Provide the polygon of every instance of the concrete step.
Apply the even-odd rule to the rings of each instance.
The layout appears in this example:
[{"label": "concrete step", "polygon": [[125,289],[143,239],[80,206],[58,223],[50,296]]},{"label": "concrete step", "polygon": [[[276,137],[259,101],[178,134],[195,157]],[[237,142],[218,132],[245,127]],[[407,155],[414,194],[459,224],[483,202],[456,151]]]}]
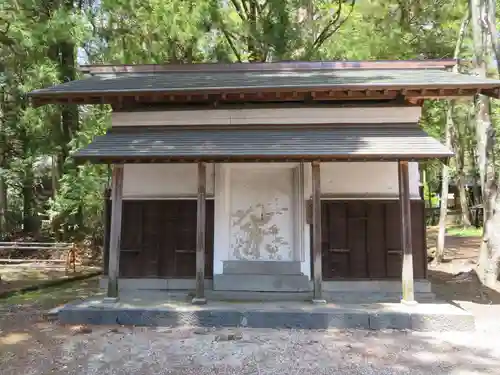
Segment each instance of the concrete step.
[{"label": "concrete step", "polygon": [[[312,291],[304,292],[273,292],[263,291],[259,292],[245,291],[234,291],[228,290],[224,291],[218,290],[209,290],[205,293],[208,301],[253,301],[258,302],[275,301],[279,302],[294,301],[311,301],[313,296]],[[400,293],[361,292],[323,292],[323,296],[328,302],[337,303],[361,304],[366,303],[398,303],[401,299]],[[423,303],[430,303],[435,301],[435,295],[432,293],[416,293],[415,297],[418,302]]]},{"label": "concrete step", "polygon": [[239,275],[243,274],[274,275],[301,275],[301,262],[297,261],[255,261],[238,260],[234,261],[223,261],[223,274],[235,274]]},{"label": "concrete step", "polygon": [[295,302],[281,303],[269,302],[255,303],[211,302],[202,306],[194,306],[187,302],[173,301],[167,304],[162,304],[157,300],[150,301],[150,304],[133,302],[135,298],[131,300],[125,299],[123,303],[107,304],[101,300],[87,301],[67,305],[58,313],[61,324],[98,324],[111,325],[115,324],[145,326],[192,327],[233,327],[317,329],[337,328],[386,329],[408,329],[420,331],[472,331],[475,327],[474,316],[458,307],[444,303],[405,305],[399,303],[377,304],[358,304],[354,305],[338,303],[322,305],[315,305],[309,302]]},{"label": "concrete step", "polygon": [[213,282],[214,290],[219,291],[242,291],[273,292],[307,292],[311,290],[310,287],[309,277],[302,275],[277,275],[255,274],[241,274],[237,275],[227,274],[222,274],[220,275],[214,275]]}]

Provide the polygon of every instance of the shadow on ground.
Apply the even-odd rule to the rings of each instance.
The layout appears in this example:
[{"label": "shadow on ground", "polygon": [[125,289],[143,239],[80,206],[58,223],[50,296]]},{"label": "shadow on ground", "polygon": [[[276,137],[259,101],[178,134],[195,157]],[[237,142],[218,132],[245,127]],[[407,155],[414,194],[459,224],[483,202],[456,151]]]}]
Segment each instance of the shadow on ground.
[{"label": "shadow on ground", "polygon": [[[3,375],[26,373],[34,368],[23,367],[24,351],[31,350],[29,366],[39,366],[35,373],[72,374],[149,374],[164,373],[169,370],[176,374],[342,374],[429,374],[494,373],[500,366],[499,351],[493,337],[480,336],[475,337],[470,334],[417,334],[408,332],[344,330],[313,331],[241,329],[242,339],[232,341],[225,340],[228,330],[217,330],[201,333],[191,329],[116,328],[112,330],[108,327],[95,327],[87,334],[72,335],[67,327],[56,327],[48,333],[42,327],[29,334],[31,339],[24,336],[22,340],[0,343],[0,354],[12,353],[3,363]],[[47,335],[53,344],[42,351],[35,350],[42,335]]]},{"label": "shadow on ground", "polygon": [[432,285],[432,290],[438,300],[450,301],[466,301],[478,304],[496,305],[500,305],[500,293],[481,284],[478,279],[474,271],[460,273],[454,274],[437,270],[429,270],[428,277]]}]

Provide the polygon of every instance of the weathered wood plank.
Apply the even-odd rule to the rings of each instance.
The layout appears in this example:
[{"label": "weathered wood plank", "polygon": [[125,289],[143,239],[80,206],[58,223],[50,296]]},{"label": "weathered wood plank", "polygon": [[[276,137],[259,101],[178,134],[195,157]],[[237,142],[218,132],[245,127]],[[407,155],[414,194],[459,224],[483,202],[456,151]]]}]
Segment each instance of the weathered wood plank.
[{"label": "weathered wood plank", "polygon": [[206,300],[204,292],[205,266],[205,252],[206,230],[206,163],[198,163],[198,188],[197,211],[197,225],[196,248],[196,294],[192,301],[193,304],[205,304]]},{"label": "weathered wood plank", "polygon": [[312,251],[313,263],[313,303],[326,303],[322,296],[322,248],[321,203],[320,172],[320,162],[312,162],[312,189],[313,233],[313,247]]},{"label": "weathered wood plank", "polygon": [[411,210],[411,205],[409,191],[409,180],[408,161],[399,161],[398,168],[400,202],[401,222],[401,241],[403,250],[402,271],[402,302],[407,303],[415,303],[414,290],[414,277],[413,262],[412,239]]},{"label": "weathered wood plank", "polygon": [[123,179],[123,173],[124,169],[122,164],[117,164],[113,166],[112,177],[112,200],[111,213],[110,244],[108,266],[108,282],[107,297],[111,299],[118,299],[118,282],[120,258],[120,251],[122,216]]}]

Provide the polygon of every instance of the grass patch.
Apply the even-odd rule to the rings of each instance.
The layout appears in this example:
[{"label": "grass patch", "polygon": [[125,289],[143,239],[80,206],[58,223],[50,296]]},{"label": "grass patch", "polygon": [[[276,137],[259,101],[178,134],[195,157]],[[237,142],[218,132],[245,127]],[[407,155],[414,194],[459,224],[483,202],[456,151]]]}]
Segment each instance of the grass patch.
[{"label": "grass patch", "polygon": [[45,308],[49,308],[70,302],[79,299],[84,299],[98,292],[98,277],[94,277],[72,281],[68,281],[51,286],[46,286],[35,290],[22,292],[15,292],[10,295],[0,299],[0,307],[3,305],[12,305],[31,304],[40,306]]},{"label": "grass patch", "polygon": [[463,237],[481,237],[483,233],[483,228],[469,227],[464,227],[458,226],[460,227],[451,227],[447,228],[446,235],[450,236]]}]

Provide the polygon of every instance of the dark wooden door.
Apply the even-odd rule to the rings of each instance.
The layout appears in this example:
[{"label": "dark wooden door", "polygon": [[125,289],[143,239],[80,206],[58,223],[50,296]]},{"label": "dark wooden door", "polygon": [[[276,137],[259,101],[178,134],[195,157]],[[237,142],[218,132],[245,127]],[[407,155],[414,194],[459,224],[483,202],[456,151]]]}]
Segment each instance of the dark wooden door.
[{"label": "dark wooden door", "polygon": [[[152,200],[130,201],[124,201],[122,235],[122,250],[120,264],[120,272],[122,277],[153,277],[176,278],[194,278],[196,273],[196,227],[197,205],[196,200]],[[209,200],[205,203],[207,216],[205,269],[206,277],[211,279],[213,272],[213,245],[214,223],[214,207],[213,200]]]},{"label": "dark wooden door", "polygon": [[[340,279],[367,279],[400,278],[402,254],[401,247],[400,220],[399,201],[355,200],[347,201],[322,201],[322,267],[323,279],[327,280]],[[414,278],[424,278],[426,273],[425,240],[425,227],[423,205],[422,201],[412,201],[412,236],[414,256]]]},{"label": "dark wooden door", "polygon": [[366,245],[367,240],[366,215],[364,202],[358,201],[346,202],[328,201],[322,201],[322,257],[323,279],[342,278],[364,278],[368,276]]}]

